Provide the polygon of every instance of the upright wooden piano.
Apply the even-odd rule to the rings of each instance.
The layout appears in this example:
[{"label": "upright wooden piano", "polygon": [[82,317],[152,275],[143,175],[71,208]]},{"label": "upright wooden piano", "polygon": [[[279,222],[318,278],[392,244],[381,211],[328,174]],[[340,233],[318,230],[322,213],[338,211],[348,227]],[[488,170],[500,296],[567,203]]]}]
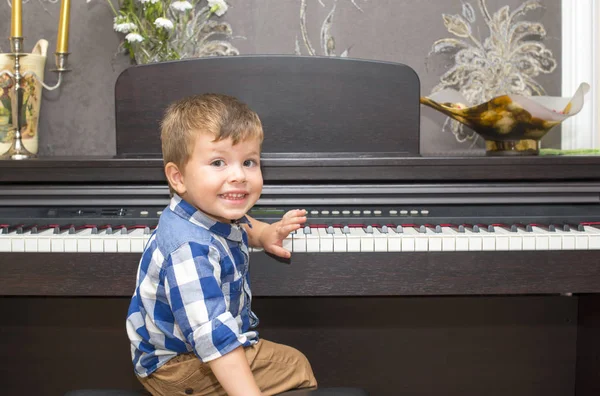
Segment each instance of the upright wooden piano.
[{"label": "upright wooden piano", "polygon": [[216,92],[234,95],[249,104],[262,118],[266,132],[262,162],[265,190],[251,215],[272,222],[288,209],[302,207],[309,211],[308,225],[285,242],[294,252],[287,263],[255,250],[250,257],[255,311],[261,320],[261,336],[297,347],[308,356],[322,386],[361,386],[375,395],[496,395],[591,396],[600,395],[600,160],[596,157],[420,157],[419,152],[419,79],[411,69],[401,64],[332,58],[254,56],[204,59],[131,67],[120,76],[115,89],[117,154],[114,158],[93,157],[53,158],[0,162],[0,381],[3,394],[60,395],[75,388],[140,388],[133,375],[124,323],[141,251],[169,197],[160,155],[158,121],[169,102],[190,94]]}]

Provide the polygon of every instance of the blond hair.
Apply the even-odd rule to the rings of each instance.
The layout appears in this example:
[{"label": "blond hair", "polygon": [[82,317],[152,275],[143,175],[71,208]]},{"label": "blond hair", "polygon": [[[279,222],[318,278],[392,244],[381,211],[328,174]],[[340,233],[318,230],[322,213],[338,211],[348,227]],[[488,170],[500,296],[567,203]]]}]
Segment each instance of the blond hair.
[{"label": "blond hair", "polygon": [[233,144],[252,138],[259,138],[261,143],[263,139],[263,131],[261,122],[257,114],[245,104],[234,97],[218,94],[203,94],[184,98],[172,104],[167,108],[161,124],[161,138],[163,158],[165,165],[170,162],[176,164],[179,169],[183,169],[189,160],[193,150],[196,137],[200,134],[210,134],[214,136],[216,141],[231,138]]}]

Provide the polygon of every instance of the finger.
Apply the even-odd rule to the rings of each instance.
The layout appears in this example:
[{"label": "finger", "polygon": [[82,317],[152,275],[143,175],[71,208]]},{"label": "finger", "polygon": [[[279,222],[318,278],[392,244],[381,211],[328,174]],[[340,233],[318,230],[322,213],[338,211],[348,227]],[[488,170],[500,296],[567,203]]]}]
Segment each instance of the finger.
[{"label": "finger", "polygon": [[304,210],[293,210],[295,211],[290,211],[286,213],[287,214],[283,216],[281,221],[284,223],[291,223],[289,222],[297,223],[301,223],[306,222],[306,213],[308,213]]},{"label": "finger", "polygon": [[275,245],[271,245],[268,251],[268,252],[279,257],[286,258],[290,258],[292,253],[282,247]]},{"label": "finger", "polygon": [[304,209],[296,209],[286,212],[286,214],[282,217],[285,218],[302,217],[306,215],[308,212]]},{"label": "finger", "polygon": [[291,232],[296,230],[300,228],[302,226],[298,223],[293,223],[291,224],[283,224],[278,227],[276,231],[278,236],[279,237],[283,238],[290,234]]},{"label": "finger", "polygon": [[306,217],[293,217],[295,218],[285,219],[287,220],[282,220],[281,223],[282,226],[295,225],[300,225],[306,223],[307,220]]}]

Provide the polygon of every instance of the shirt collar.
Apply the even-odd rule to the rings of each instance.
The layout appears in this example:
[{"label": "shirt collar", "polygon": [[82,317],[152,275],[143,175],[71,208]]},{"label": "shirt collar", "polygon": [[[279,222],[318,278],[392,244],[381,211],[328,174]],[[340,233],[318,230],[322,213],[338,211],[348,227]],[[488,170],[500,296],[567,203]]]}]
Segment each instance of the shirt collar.
[{"label": "shirt collar", "polygon": [[251,223],[245,215],[231,224],[220,222],[213,219],[184,200],[178,195],[174,193],[169,205],[170,210],[178,216],[196,225],[206,229],[218,235],[234,241],[241,242],[243,233],[241,227],[235,227],[232,225],[247,224],[251,229],[252,227]]}]

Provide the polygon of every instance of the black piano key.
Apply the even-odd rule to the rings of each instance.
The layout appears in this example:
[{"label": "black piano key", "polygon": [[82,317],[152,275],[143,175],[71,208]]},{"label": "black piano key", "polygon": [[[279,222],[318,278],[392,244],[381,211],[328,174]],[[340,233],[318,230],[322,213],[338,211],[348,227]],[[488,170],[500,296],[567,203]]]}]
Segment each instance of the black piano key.
[{"label": "black piano key", "polygon": [[12,225],[8,227],[7,232],[9,234],[14,232],[17,234],[22,234],[24,225],[22,224],[18,224],[20,225]]},{"label": "black piano key", "polygon": [[551,224],[543,224],[531,223],[533,224],[528,224],[528,227],[531,227],[531,231],[533,231],[533,227],[541,228],[542,229],[549,232],[556,232],[556,228],[555,225]]},{"label": "black piano key", "polygon": [[98,227],[98,231],[105,231],[106,234],[109,235],[113,233],[113,231],[112,226],[107,224],[108,225],[105,225]]},{"label": "black piano key", "polygon": [[23,233],[27,233],[28,232],[32,234],[37,234],[38,232],[38,226],[36,225],[28,225],[24,227],[23,228]]},{"label": "black piano key", "polygon": [[47,230],[55,230],[58,225],[54,224],[43,224],[41,225],[37,225],[36,228],[36,233],[40,233]]},{"label": "black piano key", "polygon": [[516,224],[512,224],[510,227],[510,231],[513,232],[518,232],[518,230],[521,230],[527,232],[532,232],[532,231],[531,227],[527,228],[528,227],[522,224],[518,223]]}]

